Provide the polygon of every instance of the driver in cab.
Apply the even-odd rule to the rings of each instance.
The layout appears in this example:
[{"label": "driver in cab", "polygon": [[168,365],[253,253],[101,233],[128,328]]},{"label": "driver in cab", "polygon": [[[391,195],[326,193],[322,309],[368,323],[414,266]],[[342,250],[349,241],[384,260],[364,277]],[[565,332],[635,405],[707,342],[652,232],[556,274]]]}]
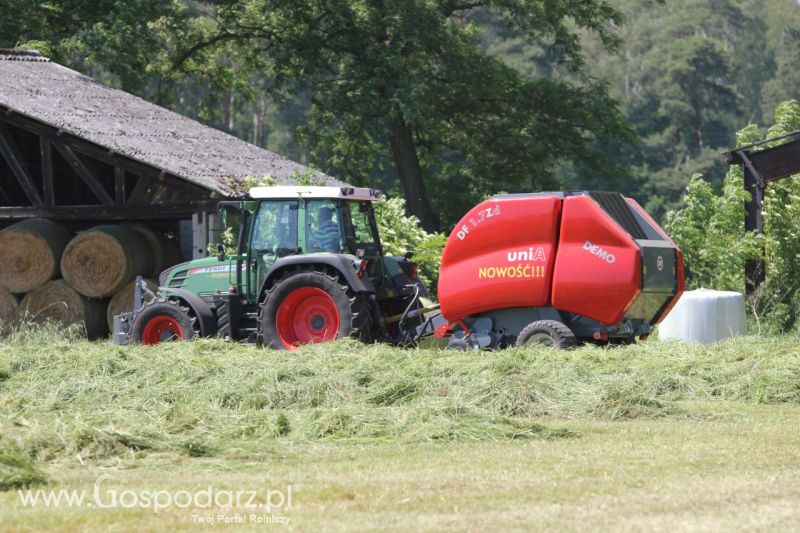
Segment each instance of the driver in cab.
[{"label": "driver in cab", "polygon": [[340,250],[340,234],[338,224],[332,220],[332,209],[328,207],[321,207],[318,212],[316,226],[312,231],[312,245],[318,250],[327,252],[338,253]]}]

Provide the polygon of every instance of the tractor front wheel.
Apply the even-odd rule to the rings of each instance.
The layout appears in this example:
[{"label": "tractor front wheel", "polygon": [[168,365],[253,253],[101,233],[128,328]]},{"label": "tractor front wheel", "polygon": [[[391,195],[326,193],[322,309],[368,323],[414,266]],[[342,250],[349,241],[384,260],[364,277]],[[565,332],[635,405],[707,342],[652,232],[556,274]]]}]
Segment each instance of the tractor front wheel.
[{"label": "tractor front wheel", "polygon": [[131,340],[146,345],[153,345],[175,340],[189,340],[199,333],[196,324],[196,319],[190,315],[188,308],[184,308],[177,301],[160,299],[144,303],[142,308],[136,315],[131,324]]},{"label": "tractor front wheel", "polygon": [[372,322],[367,298],[352,291],[347,283],[337,275],[311,270],[304,270],[285,273],[267,293],[261,305],[260,322],[262,342],[272,348],[292,350],[304,344],[324,342],[340,338],[353,337],[366,341],[370,339]]},{"label": "tractor front wheel", "polygon": [[531,323],[522,330],[519,335],[516,342],[516,346],[526,346],[541,345],[559,349],[564,349],[573,347],[577,345],[577,340],[573,332],[563,323],[553,320],[540,320]]}]

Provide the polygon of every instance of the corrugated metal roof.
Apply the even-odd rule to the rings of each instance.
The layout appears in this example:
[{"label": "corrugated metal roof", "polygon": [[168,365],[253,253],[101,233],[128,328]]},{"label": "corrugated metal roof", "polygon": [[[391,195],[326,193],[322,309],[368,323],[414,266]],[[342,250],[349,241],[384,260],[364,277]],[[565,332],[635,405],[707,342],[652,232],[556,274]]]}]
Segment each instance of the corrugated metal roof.
[{"label": "corrugated metal roof", "polygon": [[[55,63],[35,52],[0,49],[0,104],[26,116],[73,134],[105,148],[224,195],[231,194],[227,184],[229,178],[240,179],[250,176],[270,176],[282,184],[292,184],[297,176],[309,172],[308,167],[224,133],[123,91],[111,88],[89,77]],[[317,171],[324,185],[340,186],[346,184]]]}]

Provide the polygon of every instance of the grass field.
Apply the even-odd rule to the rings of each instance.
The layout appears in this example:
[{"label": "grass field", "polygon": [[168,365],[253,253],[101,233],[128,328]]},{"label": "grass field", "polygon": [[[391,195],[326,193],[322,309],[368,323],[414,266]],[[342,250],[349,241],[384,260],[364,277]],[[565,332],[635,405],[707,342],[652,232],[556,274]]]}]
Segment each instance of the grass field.
[{"label": "grass field", "polygon": [[[534,349],[468,353],[397,349],[346,342],[310,347],[288,354],[212,340],[150,348],[114,346],[71,339],[69,334],[45,329],[0,341],[0,489],[0,530],[165,530],[277,528],[282,524],[249,524],[267,518],[288,521],[291,529],[588,529],[797,529],[800,525],[800,349],[798,338],[743,338],[706,347],[654,342],[616,349],[586,348],[570,351]],[[24,486],[44,490],[86,491],[88,499],[81,506],[24,506],[17,491]],[[207,489],[215,495],[255,491],[254,503],[272,503],[272,509],[203,504],[196,494]],[[158,492],[163,504],[157,513],[144,501]],[[181,490],[195,495],[189,505],[179,506]]]}]

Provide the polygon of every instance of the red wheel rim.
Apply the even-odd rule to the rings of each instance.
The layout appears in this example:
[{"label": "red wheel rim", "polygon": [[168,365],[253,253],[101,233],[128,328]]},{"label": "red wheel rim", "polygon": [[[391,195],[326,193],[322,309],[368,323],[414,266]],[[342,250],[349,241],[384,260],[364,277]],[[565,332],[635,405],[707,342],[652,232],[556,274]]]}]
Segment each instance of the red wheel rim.
[{"label": "red wheel rim", "polygon": [[175,319],[165,315],[157,315],[148,321],[144,327],[142,334],[142,343],[145,345],[153,345],[176,339],[184,340],[184,333],[182,328]]},{"label": "red wheel rim", "polygon": [[293,349],[303,344],[324,342],[335,339],[338,335],[340,323],[338,309],[333,299],[328,293],[321,289],[313,287],[304,287],[295,290],[288,294],[281,303],[278,309],[276,319],[276,328],[282,344],[289,349]]}]

